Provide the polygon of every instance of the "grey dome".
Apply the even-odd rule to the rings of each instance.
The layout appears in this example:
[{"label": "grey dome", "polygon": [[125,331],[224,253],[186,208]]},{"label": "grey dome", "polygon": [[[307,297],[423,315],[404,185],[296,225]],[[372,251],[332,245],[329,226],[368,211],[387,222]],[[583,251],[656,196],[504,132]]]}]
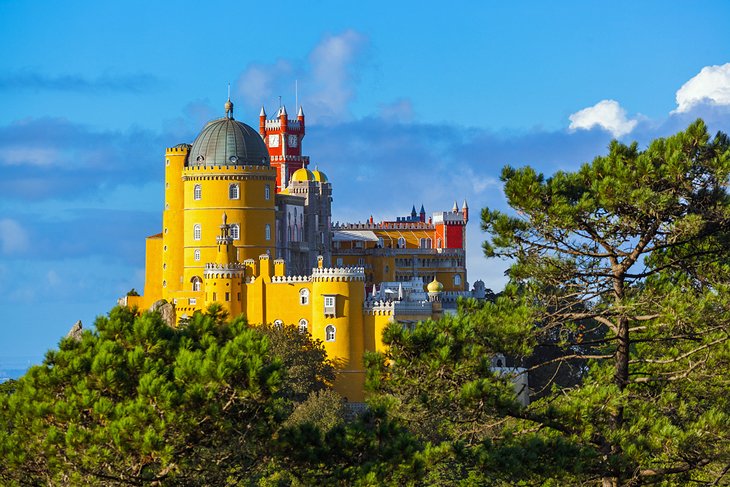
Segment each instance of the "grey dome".
[{"label": "grey dome", "polygon": [[193,143],[189,152],[188,161],[188,166],[201,165],[209,166],[218,165],[269,165],[269,156],[267,148],[259,133],[251,127],[230,117],[225,117],[210,122],[205,126]]}]

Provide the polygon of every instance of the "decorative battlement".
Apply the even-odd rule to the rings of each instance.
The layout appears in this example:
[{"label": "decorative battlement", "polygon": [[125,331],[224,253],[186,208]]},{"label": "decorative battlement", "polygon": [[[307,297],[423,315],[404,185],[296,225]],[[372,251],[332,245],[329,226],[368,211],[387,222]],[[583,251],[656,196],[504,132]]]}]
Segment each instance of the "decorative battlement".
[{"label": "decorative battlement", "polygon": [[209,174],[214,175],[265,175],[269,173],[275,176],[276,170],[266,163],[265,165],[192,165],[183,167],[183,179],[190,178],[196,175],[205,175]]},{"label": "decorative battlement", "polygon": [[373,222],[357,223],[343,223],[337,222],[331,225],[331,230],[367,230],[390,229],[405,229],[410,230],[414,229],[421,230],[433,230],[435,229],[434,225],[423,222],[381,222],[377,223]]},{"label": "decorative battlement", "polygon": [[466,222],[462,213],[460,212],[455,212],[441,212],[433,214],[433,223],[435,224],[439,223],[450,224],[465,225]]},{"label": "decorative battlement", "polygon": [[178,144],[177,146],[166,148],[166,153],[179,154],[187,154],[192,146],[188,144]]},{"label": "decorative battlement", "polygon": [[270,156],[271,162],[304,162],[304,166],[307,166],[309,163],[309,156],[290,155],[282,156],[278,155]]},{"label": "decorative battlement", "polygon": [[210,270],[240,270],[245,269],[245,264],[236,262],[234,263],[230,263],[226,265],[215,263],[205,263],[205,271]]},{"label": "decorative battlement", "polygon": [[363,304],[363,311],[368,314],[373,315],[385,315],[414,314],[428,316],[432,315],[432,306],[430,302],[424,301],[407,301],[368,299]]},{"label": "decorative battlement", "polygon": [[231,263],[226,265],[213,263],[205,263],[204,278],[208,279],[223,278],[237,278],[243,276],[245,268],[241,263]]},{"label": "decorative battlement", "polygon": [[[281,130],[281,119],[274,119],[272,120],[265,120],[265,128],[267,131],[272,130]],[[301,125],[299,120],[293,119],[287,119],[287,127],[288,131],[296,131],[301,130]]]},{"label": "decorative battlement", "polygon": [[364,267],[344,267],[342,268],[313,268],[312,279],[315,282],[346,281],[365,281]]},{"label": "decorative battlement", "polygon": [[312,276],[274,276],[270,279],[272,284],[285,283],[303,283],[312,282]]}]

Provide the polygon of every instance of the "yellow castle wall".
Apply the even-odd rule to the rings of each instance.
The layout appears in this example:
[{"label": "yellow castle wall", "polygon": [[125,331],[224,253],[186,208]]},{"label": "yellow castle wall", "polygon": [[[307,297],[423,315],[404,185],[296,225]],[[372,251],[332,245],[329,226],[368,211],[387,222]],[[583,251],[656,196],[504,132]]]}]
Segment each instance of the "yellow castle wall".
[{"label": "yellow castle wall", "polygon": [[162,247],[161,252],[163,265],[161,286],[162,286],[161,298],[170,300],[168,293],[183,289],[181,281],[184,266],[183,255],[180,251],[183,246],[183,189],[182,173],[188,151],[187,147],[167,148],[165,156],[165,192],[163,218]]}]

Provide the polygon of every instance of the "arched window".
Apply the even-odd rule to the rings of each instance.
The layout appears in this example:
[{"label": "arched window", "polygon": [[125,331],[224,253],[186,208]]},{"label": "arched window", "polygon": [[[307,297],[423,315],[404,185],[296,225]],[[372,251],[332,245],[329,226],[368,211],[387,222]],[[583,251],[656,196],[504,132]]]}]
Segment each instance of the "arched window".
[{"label": "arched window", "polygon": [[271,228],[270,224],[266,224],[265,227],[265,238],[266,240],[270,240],[271,238]]},{"label": "arched window", "polygon": [[308,332],[308,323],[306,319],[300,319],[299,322],[298,329],[301,334]]},{"label": "arched window", "polygon": [[400,237],[398,240],[398,248],[405,248],[406,246],[406,241],[404,237]]},{"label": "arched window", "polygon": [[265,199],[268,200],[270,199],[270,185],[266,184],[264,190],[265,195]]},{"label": "arched window", "polygon": [[429,238],[421,238],[420,241],[420,248],[425,249],[430,249],[432,246],[432,240]]},{"label": "arched window", "polygon": [[460,274],[456,274],[453,278],[453,282],[455,286],[461,286],[461,278]]},{"label": "arched window", "polygon": [[281,329],[283,325],[284,324],[282,320],[278,319],[276,320],[274,320],[273,325],[276,329]]},{"label": "arched window", "polygon": [[195,224],[193,230],[193,236],[194,240],[201,240],[201,235],[202,233],[200,224]]},{"label": "arched window", "polygon": [[195,276],[191,279],[192,287],[192,291],[201,291],[202,284],[202,280],[199,276]]},{"label": "arched window", "polygon": [[194,252],[194,260],[196,261],[200,261],[201,257],[201,254],[200,249],[195,249]]},{"label": "arched window", "polygon": [[201,200],[202,198],[202,190],[201,185],[198,184],[194,186],[193,194],[194,200]]},{"label": "arched window", "polygon": [[327,342],[334,342],[336,337],[336,330],[334,326],[334,325],[329,324],[325,329],[325,338]]},{"label": "arched window", "polygon": [[238,224],[231,224],[230,227],[230,237],[234,240],[238,240],[240,237],[240,228]]},{"label": "arched window", "polygon": [[442,240],[440,237],[437,241],[437,248],[442,248]]},{"label": "arched window", "polygon": [[240,194],[239,193],[239,185],[234,183],[229,185],[229,199],[239,199]]},{"label": "arched window", "polygon": [[309,304],[309,290],[305,288],[304,288],[299,291],[300,299],[300,303],[301,305],[305,305]]}]

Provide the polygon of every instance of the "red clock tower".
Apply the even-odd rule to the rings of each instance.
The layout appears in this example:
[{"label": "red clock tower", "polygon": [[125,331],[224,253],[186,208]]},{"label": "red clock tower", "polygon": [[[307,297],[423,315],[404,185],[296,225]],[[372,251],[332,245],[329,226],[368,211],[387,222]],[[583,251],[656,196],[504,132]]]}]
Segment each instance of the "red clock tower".
[{"label": "red clock tower", "polygon": [[303,111],[300,106],[296,120],[288,119],[286,108],[283,106],[278,109],[276,119],[266,120],[266,113],[263,106],[260,113],[260,124],[259,131],[270,153],[271,166],[277,168],[277,180],[276,189],[277,193],[286,187],[290,177],[296,170],[307,167],[309,163],[309,157],[302,155],[301,147],[303,138],[305,134],[305,119]]}]

